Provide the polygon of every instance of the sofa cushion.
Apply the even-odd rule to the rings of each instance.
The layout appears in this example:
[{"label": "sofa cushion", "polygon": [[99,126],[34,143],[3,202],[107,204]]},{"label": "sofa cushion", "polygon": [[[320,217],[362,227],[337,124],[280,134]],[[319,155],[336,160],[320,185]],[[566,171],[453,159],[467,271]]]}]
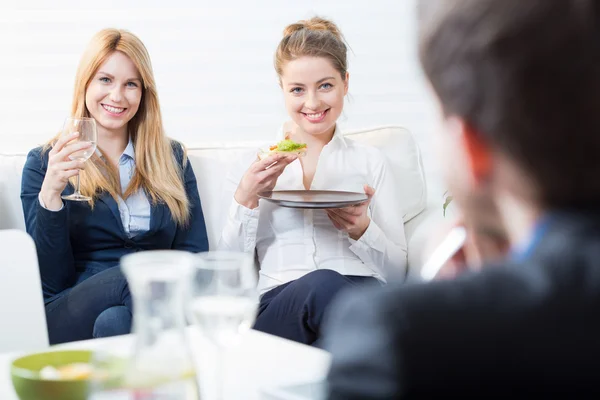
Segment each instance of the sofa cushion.
[{"label": "sofa cushion", "polygon": [[381,150],[388,160],[391,172],[394,176],[400,194],[399,205],[404,212],[403,216],[405,224],[425,209],[427,201],[427,187],[420,150],[413,136],[407,129],[399,127],[382,127],[374,129],[353,132],[344,135],[353,140],[373,146]]}]

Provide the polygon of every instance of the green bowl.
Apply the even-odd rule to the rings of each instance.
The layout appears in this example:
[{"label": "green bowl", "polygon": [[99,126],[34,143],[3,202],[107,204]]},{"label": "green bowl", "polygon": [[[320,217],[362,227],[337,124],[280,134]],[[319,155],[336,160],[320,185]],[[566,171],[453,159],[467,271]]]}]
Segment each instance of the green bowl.
[{"label": "green bowl", "polygon": [[86,380],[50,380],[42,379],[39,375],[39,371],[46,366],[52,366],[57,367],[72,363],[80,362],[89,363],[92,359],[92,351],[88,350],[58,350],[32,354],[21,357],[13,361],[11,367],[11,375],[14,388],[20,400],[86,400],[89,388],[88,389],[89,382]]}]

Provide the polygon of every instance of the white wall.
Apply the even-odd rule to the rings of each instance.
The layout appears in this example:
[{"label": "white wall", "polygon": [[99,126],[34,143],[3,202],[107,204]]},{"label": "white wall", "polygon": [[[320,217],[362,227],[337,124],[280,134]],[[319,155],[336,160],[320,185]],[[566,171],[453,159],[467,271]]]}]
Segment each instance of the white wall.
[{"label": "white wall", "polygon": [[191,146],[206,141],[243,139],[270,139],[286,117],[281,95],[272,64],[273,54],[286,24],[317,14],[333,19],[340,27],[352,49],[349,61],[350,95],[340,122],[345,130],[392,124],[403,125],[413,131],[423,151],[433,201],[441,197],[437,168],[428,141],[433,124],[433,103],[427,91],[417,63],[414,0],[231,0],[227,1],[161,0],[107,0],[103,2],[24,0],[0,4],[0,39],[4,49],[0,61],[0,152],[24,151],[44,141],[60,128],[70,108],[74,75],[80,55],[93,34],[104,27],[128,28],[144,41],[152,57],[166,128],[169,135]]}]

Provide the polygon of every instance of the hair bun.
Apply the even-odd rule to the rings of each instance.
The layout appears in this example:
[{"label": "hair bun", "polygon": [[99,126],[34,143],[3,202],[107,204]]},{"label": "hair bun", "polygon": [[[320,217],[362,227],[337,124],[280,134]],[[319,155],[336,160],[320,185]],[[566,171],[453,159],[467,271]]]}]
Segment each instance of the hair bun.
[{"label": "hair bun", "polygon": [[292,24],[288,25],[284,30],[284,37],[292,35],[295,32],[300,31],[305,29],[315,31],[327,31],[333,34],[338,40],[343,40],[342,35],[339,29],[336,24],[330,21],[323,18],[318,17],[314,17],[308,20],[302,20]]}]

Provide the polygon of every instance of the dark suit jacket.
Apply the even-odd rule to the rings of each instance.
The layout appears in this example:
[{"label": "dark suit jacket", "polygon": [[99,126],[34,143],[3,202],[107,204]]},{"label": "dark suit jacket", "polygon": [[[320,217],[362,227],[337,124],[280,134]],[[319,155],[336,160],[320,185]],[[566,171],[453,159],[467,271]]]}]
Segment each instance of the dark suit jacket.
[{"label": "dark suit jacket", "polygon": [[330,310],[331,318],[325,329],[324,346],[334,356],[329,376],[330,399],[367,399],[436,398],[440,396],[480,394],[489,399],[501,394],[509,398],[556,394],[576,398],[593,393],[600,395],[600,212],[590,213],[561,213],[553,216],[546,232],[525,260],[488,267],[481,272],[462,276],[453,281],[398,285],[341,295]]},{"label": "dark suit jacket", "polygon": [[[103,193],[96,202],[93,209],[85,202],[64,201],[64,209],[58,212],[48,211],[39,205],[38,197],[48,164],[48,152],[43,152],[41,148],[36,148],[29,153],[23,170],[21,196],[27,232],[32,236],[36,245],[45,302],[49,303],[63,292],[93,275],[108,268],[118,265],[120,258],[125,255],[136,251],[158,249],[175,249],[193,252],[208,251],[208,239],[195,176],[189,160],[183,171],[186,192],[191,206],[191,218],[188,226],[184,228],[175,223],[167,206],[163,204],[152,205],[149,231],[129,239],[124,230],[117,203],[109,194]],[[183,165],[183,151],[180,145],[173,141],[173,150],[179,165]],[[68,184],[63,194],[71,194],[75,189]]]}]

